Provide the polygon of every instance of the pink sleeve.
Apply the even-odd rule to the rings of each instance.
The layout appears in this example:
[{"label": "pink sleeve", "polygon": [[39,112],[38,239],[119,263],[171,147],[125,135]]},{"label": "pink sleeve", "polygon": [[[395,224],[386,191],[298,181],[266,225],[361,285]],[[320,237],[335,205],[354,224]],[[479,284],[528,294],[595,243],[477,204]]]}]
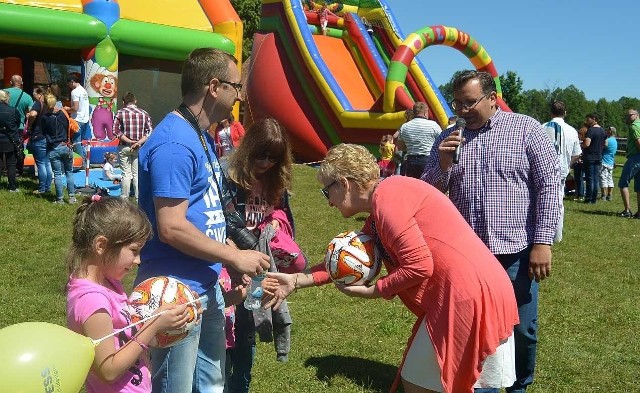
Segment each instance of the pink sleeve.
[{"label": "pink sleeve", "polygon": [[330,276],[326,270],[324,263],[319,263],[311,268],[310,271],[312,275],[314,282],[317,286],[328,284],[332,282]]},{"label": "pink sleeve", "polygon": [[109,311],[111,308],[109,300],[105,295],[98,292],[88,292],[78,298],[73,306],[73,310],[74,320],[80,325],[84,324],[88,318],[100,310],[103,310],[110,315]]},{"label": "pink sleeve", "polygon": [[393,262],[398,266],[386,276],[377,281],[376,287],[383,298],[389,299],[405,289],[422,283],[433,274],[433,261],[431,252],[427,245],[422,232],[415,218],[416,213],[420,207],[421,201],[410,195],[403,195],[400,202],[398,193],[394,196],[383,192],[391,190],[387,188],[379,191],[382,193],[374,202],[373,214],[382,243],[388,252],[397,259]]}]

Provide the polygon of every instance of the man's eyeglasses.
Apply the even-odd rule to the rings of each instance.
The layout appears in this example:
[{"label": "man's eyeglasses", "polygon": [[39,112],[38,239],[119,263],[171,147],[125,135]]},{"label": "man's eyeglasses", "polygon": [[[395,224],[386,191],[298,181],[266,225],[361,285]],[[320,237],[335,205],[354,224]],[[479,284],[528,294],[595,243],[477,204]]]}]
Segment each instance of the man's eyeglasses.
[{"label": "man's eyeglasses", "polygon": [[627,116],[629,117],[634,116],[638,116],[638,113],[628,113]]},{"label": "man's eyeglasses", "polygon": [[243,86],[242,83],[238,83],[226,81],[221,79],[218,79],[219,82],[225,84],[227,84],[233,87],[236,91],[238,96],[240,95],[241,90]]},{"label": "man's eyeglasses", "polygon": [[321,192],[328,201],[329,198],[329,189],[338,182],[338,180],[334,180],[334,181],[325,187],[321,189]]},{"label": "man's eyeglasses", "polygon": [[261,161],[267,160],[271,163],[274,164],[278,162],[278,158],[277,158],[266,153],[261,153],[253,157],[256,159],[254,160]]},{"label": "man's eyeglasses", "polygon": [[453,100],[450,104],[453,110],[470,110],[474,108],[480,101],[490,95],[492,93],[487,93],[475,101],[471,103],[470,102],[464,103],[460,101],[456,100]]}]

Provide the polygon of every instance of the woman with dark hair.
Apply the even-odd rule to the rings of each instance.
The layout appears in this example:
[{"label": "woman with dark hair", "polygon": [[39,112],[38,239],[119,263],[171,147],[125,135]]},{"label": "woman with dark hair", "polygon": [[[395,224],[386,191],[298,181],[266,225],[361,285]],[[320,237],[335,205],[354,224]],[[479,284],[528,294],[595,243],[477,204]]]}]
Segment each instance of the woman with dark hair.
[{"label": "woman with dark hair", "polygon": [[21,147],[19,142],[21,141],[19,131],[20,119],[20,115],[17,109],[9,105],[9,93],[0,89],[0,157],[6,166],[8,179],[8,188],[10,192],[19,192],[16,181],[17,177],[17,167],[18,151]]},{"label": "woman with dark hair", "polygon": [[50,192],[53,175],[51,164],[47,152],[47,142],[42,129],[41,121],[44,108],[44,98],[45,92],[42,88],[36,87],[33,92],[34,103],[31,108],[28,114],[29,134],[29,139],[30,151],[33,156],[37,170],[38,182],[38,189],[34,191],[34,194],[39,195]]},{"label": "woman with dark hair", "polygon": [[[228,177],[236,189],[235,200],[236,208],[245,220],[247,228],[253,231],[262,238],[267,230],[276,233],[269,244],[271,253],[273,257],[271,271],[298,272],[306,268],[306,259],[293,240],[293,219],[288,203],[288,190],[291,184],[292,154],[288,135],[284,128],[274,119],[268,118],[253,124],[247,131],[239,146],[228,156]],[[247,310],[242,303],[236,309],[235,334],[236,339],[235,346],[230,352],[231,370],[225,390],[231,393],[248,393],[251,379],[251,371],[255,350],[256,325],[263,326],[260,321],[264,313],[257,314],[254,325],[254,312]],[[286,362],[290,346],[291,319],[287,310],[283,309],[272,313],[272,331],[266,332],[268,338],[272,333],[278,361]],[[277,238],[280,245],[287,242],[292,246],[286,248],[276,247],[273,242]],[[262,337],[263,329],[257,328]]]}]

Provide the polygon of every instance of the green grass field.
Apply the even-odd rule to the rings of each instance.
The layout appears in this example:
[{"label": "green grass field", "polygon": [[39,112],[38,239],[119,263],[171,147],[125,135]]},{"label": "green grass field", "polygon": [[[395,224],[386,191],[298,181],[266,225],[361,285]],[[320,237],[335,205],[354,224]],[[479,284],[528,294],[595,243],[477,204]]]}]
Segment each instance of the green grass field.
[{"label": "green grass field", "polygon": [[[640,220],[618,218],[615,214],[623,209],[617,188],[612,201],[589,205],[566,201],[565,239],[554,247],[552,277],[541,284],[540,305],[540,336],[536,381],[529,392],[638,392],[637,379],[640,368],[640,340],[637,335],[640,324]],[[289,298],[293,318],[292,347],[288,363],[277,363],[272,343],[259,343],[251,392],[386,392],[392,382],[415,317],[398,301],[350,299],[329,286],[298,291]],[[25,321],[44,321],[65,325],[65,301],[63,290],[66,280],[63,260],[65,250],[70,240],[70,226],[75,207],[54,205],[29,193],[36,188],[34,179],[22,179],[19,185],[23,192],[14,195],[6,192],[6,177],[0,195],[0,305],[0,328]],[[329,208],[319,191],[314,168],[295,165],[292,203],[299,242],[311,261],[320,261],[330,239],[341,231],[360,229],[364,216],[344,220],[337,210]],[[631,201],[635,211],[635,195]]]}]

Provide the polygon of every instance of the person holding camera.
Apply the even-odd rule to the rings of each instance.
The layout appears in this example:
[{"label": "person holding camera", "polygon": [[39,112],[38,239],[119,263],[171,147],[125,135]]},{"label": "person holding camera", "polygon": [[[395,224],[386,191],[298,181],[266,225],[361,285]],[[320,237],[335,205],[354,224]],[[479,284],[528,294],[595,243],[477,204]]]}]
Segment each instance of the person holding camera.
[{"label": "person holding camera", "polygon": [[[275,233],[270,240],[268,252],[273,256],[274,266],[269,271],[299,272],[306,268],[306,259],[293,239],[293,218],[288,203],[288,192],[291,182],[293,157],[287,132],[275,119],[267,118],[254,123],[249,129],[239,145],[228,157],[228,172],[231,185],[236,191],[234,199],[247,228],[260,236],[261,240],[270,233]],[[271,311],[271,323],[265,321],[263,310],[252,312],[241,304],[236,307],[235,336],[235,348],[231,350],[231,372],[228,377],[226,391],[230,393],[248,393],[256,343],[256,329],[263,341],[269,341],[273,338],[278,361],[286,362],[290,348],[291,320],[287,306]],[[275,231],[267,232],[265,227],[270,224]]]},{"label": "person holding camera", "polygon": [[270,257],[255,250],[240,249],[226,244],[227,235],[224,209],[229,204],[221,191],[223,187],[220,166],[214,152],[214,142],[206,131],[226,117],[237,100],[241,86],[236,61],[231,55],[214,48],[200,48],[192,51],[184,61],[181,80],[182,104],[161,121],[139,151],[139,202],[153,225],[154,236],[141,251],[141,261],[135,283],[156,276],[173,276],[188,285],[202,297],[203,309],[202,322],[194,328],[184,340],[170,348],[151,348],[152,368],[152,384],[154,393],[210,392],[223,390],[226,352],[224,327],[225,323],[223,295],[218,282],[222,264],[251,277],[261,274],[270,266]]}]

